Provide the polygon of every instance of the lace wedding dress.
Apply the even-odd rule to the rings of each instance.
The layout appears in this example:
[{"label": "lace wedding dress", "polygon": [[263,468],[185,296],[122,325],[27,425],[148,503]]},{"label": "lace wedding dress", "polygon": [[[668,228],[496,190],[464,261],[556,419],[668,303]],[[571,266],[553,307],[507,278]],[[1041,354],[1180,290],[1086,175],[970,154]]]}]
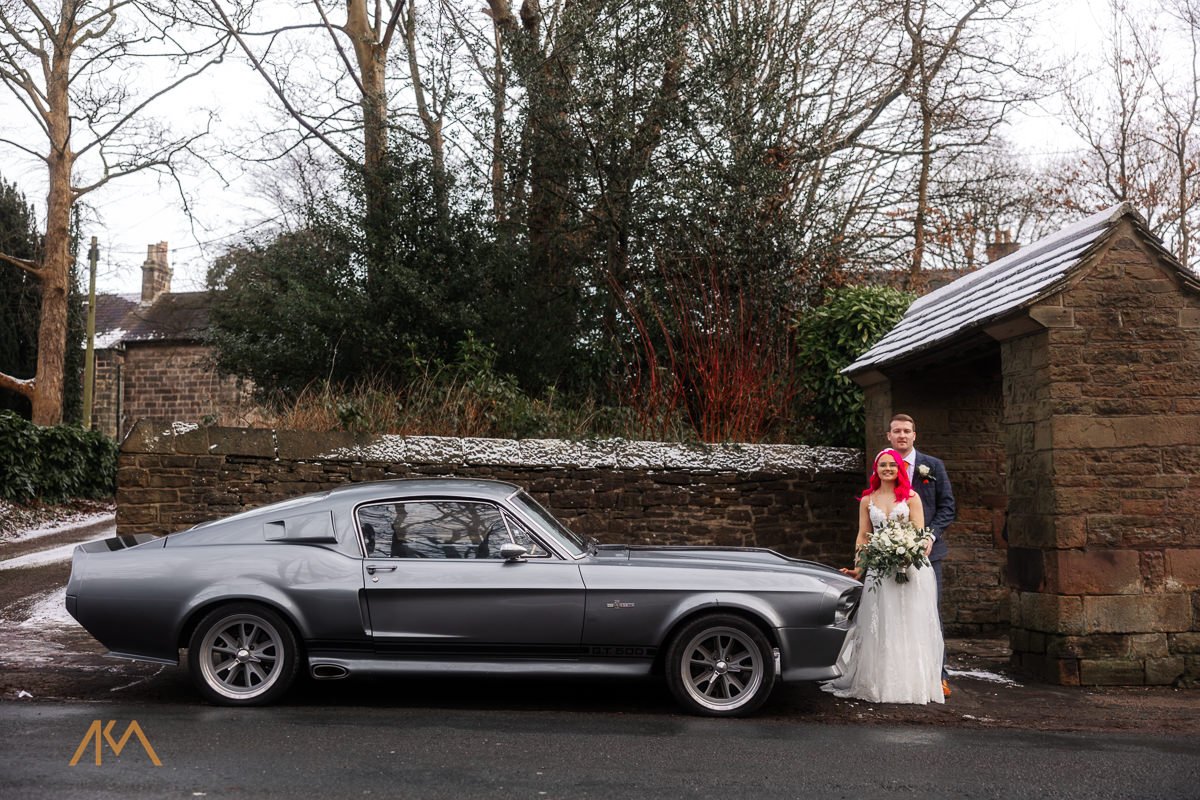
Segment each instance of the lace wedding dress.
[{"label": "lace wedding dress", "polygon": [[[873,572],[866,576],[862,597],[853,628],[846,639],[838,659],[841,676],[821,687],[837,696],[879,702],[925,704],[931,702],[944,703],[940,672],[944,649],[936,601],[936,580],[931,567],[908,567],[908,583],[897,583],[892,576],[878,580]],[[893,509],[889,518],[907,520],[909,513],[907,502],[900,502]],[[879,526],[888,518],[871,502],[869,512],[872,525]]]}]

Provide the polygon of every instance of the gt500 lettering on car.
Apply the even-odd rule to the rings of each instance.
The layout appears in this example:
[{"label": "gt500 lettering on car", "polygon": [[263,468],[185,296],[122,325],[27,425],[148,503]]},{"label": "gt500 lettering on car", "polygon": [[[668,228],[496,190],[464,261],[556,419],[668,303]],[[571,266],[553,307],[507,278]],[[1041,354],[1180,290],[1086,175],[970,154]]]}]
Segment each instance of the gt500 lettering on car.
[{"label": "gt500 lettering on car", "polygon": [[594,646],[590,648],[590,654],[594,656],[613,657],[644,657],[653,655],[652,649],[640,647],[622,647],[616,646],[604,647]]}]

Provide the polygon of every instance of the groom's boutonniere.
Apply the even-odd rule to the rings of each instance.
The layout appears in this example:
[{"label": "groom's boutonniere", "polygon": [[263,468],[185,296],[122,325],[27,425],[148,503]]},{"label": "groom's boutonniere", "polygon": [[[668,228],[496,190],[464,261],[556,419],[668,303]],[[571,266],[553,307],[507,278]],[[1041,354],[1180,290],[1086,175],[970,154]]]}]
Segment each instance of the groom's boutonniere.
[{"label": "groom's boutonniere", "polygon": [[923,483],[928,483],[935,480],[935,478],[931,476],[931,471],[928,465],[922,464],[917,467],[917,473]]}]

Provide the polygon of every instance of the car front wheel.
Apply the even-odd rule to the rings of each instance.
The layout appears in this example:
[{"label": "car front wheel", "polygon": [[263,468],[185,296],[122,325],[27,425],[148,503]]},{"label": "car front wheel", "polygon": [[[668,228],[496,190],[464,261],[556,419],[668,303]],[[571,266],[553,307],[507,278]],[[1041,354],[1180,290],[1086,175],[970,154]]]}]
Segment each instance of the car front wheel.
[{"label": "car front wheel", "polygon": [[666,671],[668,686],[680,704],[693,713],[711,716],[739,716],[753,713],[767,700],[774,686],[776,675],[772,648],[764,635],[754,624],[739,616],[723,614],[705,616],[688,624],[674,637],[667,653]]},{"label": "car front wheel", "polygon": [[190,639],[188,657],[189,671],[201,693],[212,703],[225,706],[269,704],[280,698],[292,685],[299,669],[299,648],[293,630],[279,614],[256,604],[238,603],[216,608],[200,621]]}]

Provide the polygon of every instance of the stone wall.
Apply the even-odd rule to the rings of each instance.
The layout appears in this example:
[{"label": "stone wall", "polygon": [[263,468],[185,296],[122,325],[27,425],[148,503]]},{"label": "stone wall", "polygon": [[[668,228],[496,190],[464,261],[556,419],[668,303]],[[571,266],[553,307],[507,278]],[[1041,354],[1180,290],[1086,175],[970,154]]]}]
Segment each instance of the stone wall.
[{"label": "stone wall", "polygon": [[1064,684],[1166,684],[1200,682],[1200,418],[1200,300],[1125,223],[1109,247],[1062,292],[1029,312],[1047,327],[1046,331],[1005,344],[1006,435],[1010,449],[1012,507],[1010,529],[1014,660],[1027,671]]},{"label": "stone wall", "polygon": [[122,444],[118,467],[117,524],[119,533],[165,533],[274,501],[351,482],[410,477],[445,476],[494,478],[522,485],[574,529],[607,542],[757,546],[833,564],[849,564],[857,526],[857,496],[864,482],[861,452],[854,450],[792,446],[698,446],[615,440],[583,443],[552,440],[502,440],[388,436],[357,438],[350,435],[155,424],[141,421]]},{"label": "stone wall", "polygon": [[893,413],[908,413],[917,422],[917,449],[944,460],[956,498],[957,520],[946,532],[949,552],[943,564],[944,586],[940,609],[945,630],[954,636],[1007,632],[1009,619],[1004,528],[1007,499],[1000,391],[1000,359],[997,351],[961,360],[951,365],[940,365],[907,373],[867,388],[868,449],[871,454],[888,445],[884,434]]},{"label": "stone wall", "polygon": [[247,392],[235,378],[219,375],[211,363],[210,348],[195,344],[137,342],[127,345],[124,349],[101,351],[97,358],[97,377],[93,421],[95,427],[118,440],[126,434],[134,421],[144,419],[164,424],[180,419],[203,420],[222,425],[243,424],[254,421],[256,410]]}]

